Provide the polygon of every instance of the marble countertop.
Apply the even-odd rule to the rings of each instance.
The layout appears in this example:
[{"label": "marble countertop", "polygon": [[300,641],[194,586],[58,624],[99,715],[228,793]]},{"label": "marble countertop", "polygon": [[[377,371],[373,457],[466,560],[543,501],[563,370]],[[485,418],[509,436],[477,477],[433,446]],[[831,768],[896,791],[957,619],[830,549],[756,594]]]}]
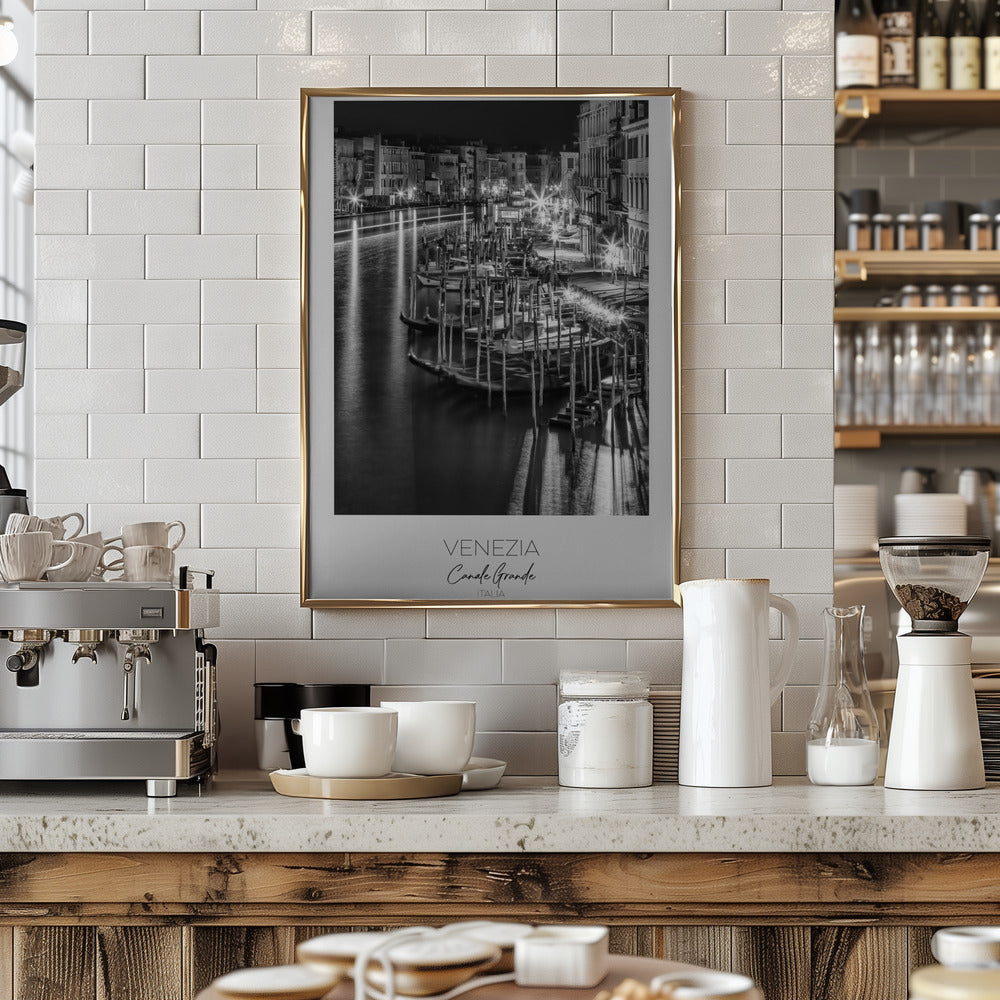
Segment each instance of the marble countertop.
[{"label": "marble countertop", "polygon": [[967,792],[913,792],[871,787],[838,788],[813,786],[804,779],[777,779],[772,787],[748,789],[701,789],[671,785],[609,790],[559,788],[552,778],[505,778],[497,789],[422,800],[359,802],[288,798],[275,793],[264,776],[222,776],[206,787],[182,786],[174,799],[146,799],[143,784],[5,783],[0,801],[0,843],[5,851],[60,852],[316,852],[355,851],[378,852],[778,852],[985,852],[1000,851],[1000,785]]}]

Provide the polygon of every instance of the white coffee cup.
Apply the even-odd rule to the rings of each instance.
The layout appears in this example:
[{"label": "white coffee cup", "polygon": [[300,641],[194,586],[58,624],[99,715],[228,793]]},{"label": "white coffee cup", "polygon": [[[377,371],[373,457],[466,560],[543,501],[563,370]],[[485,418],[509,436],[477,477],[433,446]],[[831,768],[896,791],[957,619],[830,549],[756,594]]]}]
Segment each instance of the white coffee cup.
[{"label": "white coffee cup", "polygon": [[[50,531],[7,533],[0,535],[0,575],[9,582],[30,581],[40,581],[49,571],[62,569],[73,560],[75,543],[54,540]],[[53,564],[52,561],[56,551],[67,550],[69,555],[63,561]]]},{"label": "white coffee cup", "polygon": [[292,719],[292,731],[301,736],[306,769],[311,776],[337,778],[369,778],[380,777],[390,772],[396,747],[398,714],[395,710],[373,707],[331,707],[303,709],[299,719]]},{"label": "white coffee cup", "polygon": [[[55,540],[68,539],[76,539],[84,529],[85,517],[80,512],[72,512],[67,514],[47,518],[43,517],[41,530],[52,531]],[[65,523],[74,518],[78,520],[76,528],[69,534]]]},{"label": "white coffee cup", "polygon": [[[121,535],[107,540],[112,543],[119,542],[126,548],[144,546],[165,547],[175,551],[184,539],[186,532],[185,524],[179,521],[164,522],[160,521],[130,523],[123,526]],[[170,531],[174,528],[179,528],[179,534],[174,542],[170,542]]]},{"label": "white coffee cup", "polygon": [[50,582],[77,582],[89,580],[94,573],[102,556],[102,549],[74,540],[61,543],[72,547],[72,555],[69,562],[64,566],[48,570],[46,574],[47,578]]},{"label": "white coffee cup", "polygon": [[42,519],[35,515],[19,513],[11,513],[8,518],[4,529],[5,533],[13,534],[18,533],[38,532],[44,530],[42,526]]},{"label": "white coffee cup", "polygon": [[[124,547],[123,560],[124,578],[129,581],[173,581],[174,555],[172,550],[164,546],[137,545]],[[118,568],[113,564],[105,568],[112,570]]]},{"label": "white coffee cup", "polygon": [[460,772],[465,768],[472,754],[476,725],[476,703],[471,701],[427,701],[407,702],[381,701],[381,706],[398,712],[399,716],[396,752],[393,764],[393,771],[414,774],[443,774]]},{"label": "white coffee cup", "polygon": [[5,529],[6,533],[18,533],[46,531],[52,533],[54,541],[66,538],[66,527],[65,522],[74,518],[79,520],[74,533],[68,537],[74,539],[80,534],[84,525],[84,516],[78,512],[72,512],[68,514],[45,518],[34,515],[18,513],[13,513],[9,515]]}]

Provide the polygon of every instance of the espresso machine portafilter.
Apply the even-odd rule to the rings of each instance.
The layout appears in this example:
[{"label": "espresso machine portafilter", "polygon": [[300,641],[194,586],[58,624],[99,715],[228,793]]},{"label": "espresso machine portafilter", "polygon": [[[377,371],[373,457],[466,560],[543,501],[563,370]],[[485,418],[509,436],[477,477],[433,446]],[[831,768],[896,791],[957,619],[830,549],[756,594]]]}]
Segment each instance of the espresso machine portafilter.
[{"label": "espresso machine portafilter", "polygon": [[[0,780],[145,779],[149,796],[174,796],[178,780],[201,777],[214,771],[217,730],[216,647],[205,639],[205,630],[219,625],[219,594],[212,588],[213,572],[180,567],[180,586],[152,582],[0,583],[0,656],[12,676],[7,690],[0,692]],[[195,574],[205,576],[205,587],[197,590],[193,584]]]}]

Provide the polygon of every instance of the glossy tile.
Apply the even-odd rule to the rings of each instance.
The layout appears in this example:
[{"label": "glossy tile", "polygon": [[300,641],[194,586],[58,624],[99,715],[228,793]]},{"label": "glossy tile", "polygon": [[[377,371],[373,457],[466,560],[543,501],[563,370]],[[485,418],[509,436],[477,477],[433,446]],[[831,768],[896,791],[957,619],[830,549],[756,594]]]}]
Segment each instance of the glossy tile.
[{"label": "glossy tile", "polygon": [[206,11],[201,14],[201,53],[206,54],[248,54],[252,55],[309,53],[311,33],[309,15],[304,11]]},{"label": "glossy tile", "polygon": [[318,55],[395,54],[423,54],[427,52],[426,14],[422,11],[319,11],[313,13],[313,52]]}]

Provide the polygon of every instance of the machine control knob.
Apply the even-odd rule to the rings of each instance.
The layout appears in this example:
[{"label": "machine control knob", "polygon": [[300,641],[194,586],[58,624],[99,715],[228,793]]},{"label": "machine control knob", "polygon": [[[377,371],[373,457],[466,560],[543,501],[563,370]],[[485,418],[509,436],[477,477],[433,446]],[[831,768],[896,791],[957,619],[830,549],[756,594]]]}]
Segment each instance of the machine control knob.
[{"label": "machine control knob", "polygon": [[6,666],[9,671],[15,673],[24,670],[30,670],[37,662],[37,654],[34,650],[26,649],[10,655],[6,658]]}]

